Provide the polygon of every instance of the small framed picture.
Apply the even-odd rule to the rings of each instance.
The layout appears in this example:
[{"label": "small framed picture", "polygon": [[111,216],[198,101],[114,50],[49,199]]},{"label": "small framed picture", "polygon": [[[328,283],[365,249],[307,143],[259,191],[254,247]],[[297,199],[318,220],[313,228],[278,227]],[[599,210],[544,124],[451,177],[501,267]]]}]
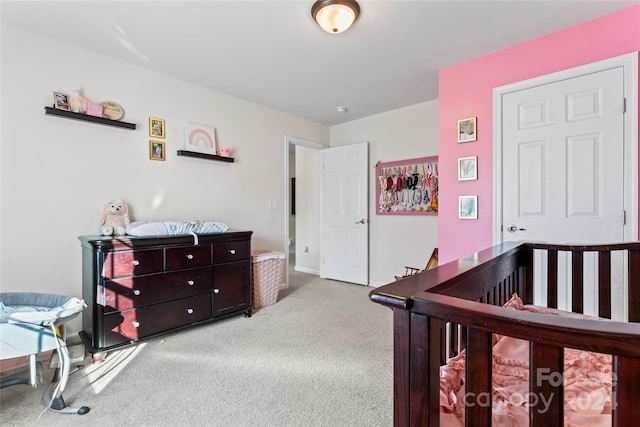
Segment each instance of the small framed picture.
[{"label": "small framed picture", "polygon": [[159,118],[151,117],[149,119],[149,136],[159,138],[165,138],[165,120]]},{"label": "small framed picture", "polygon": [[477,180],[477,156],[468,157],[458,158],[458,181],[471,180]]},{"label": "small framed picture", "polygon": [[53,91],[54,104],[54,108],[69,111],[70,109],[68,96],[65,94]]},{"label": "small framed picture", "polygon": [[472,196],[459,196],[459,219],[477,219],[477,196],[476,195]]},{"label": "small framed picture", "polygon": [[165,143],[160,141],[155,141],[151,140],[149,143],[149,155],[151,160],[156,160],[165,161]]},{"label": "small framed picture", "polygon": [[466,142],[475,141],[477,138],[477,134],[476,117],[472,117],[459,120],[458,121],[457,129],[458,133],[458,142]]},{"label": "small framed picture", "polygon": [[185,150],[204,154],[217,155],[216,132],[215,128],[187,122],[185,125]]}]

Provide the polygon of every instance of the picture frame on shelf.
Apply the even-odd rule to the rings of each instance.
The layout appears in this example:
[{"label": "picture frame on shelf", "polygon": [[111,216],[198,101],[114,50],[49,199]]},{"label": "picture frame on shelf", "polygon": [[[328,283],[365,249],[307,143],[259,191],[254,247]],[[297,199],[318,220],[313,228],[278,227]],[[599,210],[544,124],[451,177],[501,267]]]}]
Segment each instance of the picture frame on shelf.
[{"label": "picture frame on shelf", "polygon": [[466,157],[458,158],[458,181],[477,180],[477,156]]},{"label": "picture frame on shelf", "polygon": [[149,136],[157,138],[165,138],[165,120],[160,118],[150,117],[149,120]]},{"label": "picture frame on shelf", "polygon": [[470,117],[458,120],[457,125],[458,141],[459,143],[466,142],[477,141],[477,117]]},{"label": "picture frame on shelf", "polygon": [[185,151],[211,155],[217,155],[216,131],[215,128],[187,122],[185,125]]},{"label": "picture frame on shelf", "polygon": [[477,194],[472,196],[459,196],[459,219],[477,219]]},{"label": "picture frame on shelf", "polygon": [[69,99],[68,95],[58,92],[54,91],[53,93],[54,103],[54,108],[57,109],[61,110],[70,111],[69,100]]},{"label": "picture frame on shelf", "polygon": [[164,161],[166,152],[165,147],[165,142],[160,141],[149,140],[149,156],[150,160]]}]

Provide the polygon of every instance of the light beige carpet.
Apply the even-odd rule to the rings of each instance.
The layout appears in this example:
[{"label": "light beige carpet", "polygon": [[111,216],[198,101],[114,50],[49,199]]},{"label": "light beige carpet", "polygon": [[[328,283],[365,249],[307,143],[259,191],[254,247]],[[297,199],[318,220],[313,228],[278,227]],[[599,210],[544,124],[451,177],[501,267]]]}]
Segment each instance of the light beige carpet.
[{"label": "light beige carpet", "polygon": [[257,310],[250,319],[240,316],[162,336],[137,345],[109,353],[105,362],[92,364],[88,357],[85,361],[85,368],[71,376],[64,397],[69,406],[86,405],[92,410],[85,416],[42,413],[41,397],[52,373],[45,362],[45,382],[36,389],[21,385],[0,390],[0,425],[171,426],[391,426],[393,389],[392,360],[392,311],[368,300],[369,287],[326,280],[304,273],[292,272],[290,289],[282,291],[276,304]]}]

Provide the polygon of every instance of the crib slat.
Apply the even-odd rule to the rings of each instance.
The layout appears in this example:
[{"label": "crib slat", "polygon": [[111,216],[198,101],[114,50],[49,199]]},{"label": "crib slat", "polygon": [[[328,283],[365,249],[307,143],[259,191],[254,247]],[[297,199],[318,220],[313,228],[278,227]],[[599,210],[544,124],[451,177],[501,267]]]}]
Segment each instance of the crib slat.
[{"label": "crib slat", "polygon": [[405,310],[397,309],[393,309],[394,327],[394,397],[394,426],[404,426],[409,425],[409,387],[410,365],[410,343],[409,339],[410,323],[410,312]]},{"label": "crib slat", "polygon": [[420,420],[424,420],[428,417],[429,390],[428,351],[429,340],[428,331],[428,320],[427,316],[411,313],[410,352],[410,375],[409,392],[410,396],[409,403],[409,425],[419,425]]},{"label": "crib slat", "polygon": [[608,252],[598,252],[598,294],[599,316],[611,319],[611,252],[607,251]]},{"label": "crib slat", "polygon": [[548,265],[547,276],[547,307],[552,308],[557,308],[558,302],[557,278],[558,264],[558,254],[557,250],[547,250],[547,261]]},{"label": "crib slat", "polygon": [[629,278],[628,281],[628,302],[629,322],[640,322],[640,250],[629,250],[628,253],[629,258],[628,263]]},{"label": "crib slat", "polygon": [[440,383],[439,379],[440,367],[442,363],[439,352],[435,349],[443,347],[442,337],[445,326],[445,322],[431,317],[428,319],[429,337],[428,374],[429,378],[428,382],[429,386],[428,397],[428,426],[440,427]]},{"label": "crib slat", "polygon": [[533,304],[534,298],[533,294],[534,292],[534,254],[535,252],[533,248],[527,247],[521,251],[521,264],[518,269],[518,280],[517,284],[518,288],[518,293],[526,304]]},{"label": "crib slat", "polygon": [[623,427],[629,425],[630,420],[636,420],[640,419],[640,406],[637,401],[640,390],[640,359],[621,357],[618,356],[614,358],[614,366],[618,369],[614,369],[612,401],[612,423],[613,427]]},{"label": "crib slat", "polygon": [[584,272],[584,266],[583,251],[572,251],[572,311],[575,313],[583,313],[583,300],[584,302],[583,294]]},{"label": "crib slat", "polygon": [[564,425],[562,371],[563,373],[563,348],[536,343],[530,343],[530,374],[529,379],[532,405],[529,409],[530,426],[535,427],[560,426]]},{"label": "crib slat", "polygon": [[467,427],[487,427],[491,426],[492,408],[492,399],[490,391],[492,390],[492,380],[491,376],[492,366],[492,337],[491,333],[485,332],[469,328],[467,329],[466,363],[466,395],[469,398],[465,402],[465,422]]}]

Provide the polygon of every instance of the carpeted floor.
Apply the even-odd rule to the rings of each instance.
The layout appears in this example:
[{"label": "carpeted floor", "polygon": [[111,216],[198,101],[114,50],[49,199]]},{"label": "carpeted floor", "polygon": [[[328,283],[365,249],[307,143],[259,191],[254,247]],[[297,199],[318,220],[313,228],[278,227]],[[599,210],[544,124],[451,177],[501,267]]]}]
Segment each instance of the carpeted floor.
[{"label": "carpeted floor", "polygon": [[[69,406],[86,405],[92,410],[83,416],[43,412],[41,401],[46,383],[35,389],[21,385],[0,390],[0,425],[13,426],[42,425],[161,426],[391,426],[393,389],[392,354],[392,311],[368,300],[369,287],[321,279],[313,275],[292,271],[290,288],[280,292],[278,303],[256,310],[251,318],[240,316],[170,334],[109,353],[105,362],[92,364],[89,358],[85,359],[85,367],[71,376],[64,397]],[[52,372],[45,363],[45,382],[52,380]]]}]

